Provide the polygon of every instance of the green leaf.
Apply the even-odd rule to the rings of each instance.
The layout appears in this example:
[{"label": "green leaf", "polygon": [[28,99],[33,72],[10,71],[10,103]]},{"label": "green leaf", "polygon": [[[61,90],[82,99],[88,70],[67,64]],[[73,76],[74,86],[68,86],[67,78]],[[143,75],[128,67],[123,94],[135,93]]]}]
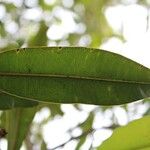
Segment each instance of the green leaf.
[{"label": "green leaf", "polygon": [[[115,35],[112,29],[108,23],[105,15],[104,12],[105,7],[109,7],[108,6],[110,0],[93,0],[95,1],[87,0],[78,0],[79,3],[84,5],[84,15],[81,15],[81,18],[84,23],[85,23],[87,29],[86,33],[90,35],[91,39],[90,47],[97,47],[101,44],[103,43],[104,39],[108,39],[107,38]],[[79,14],[81,13],[76,12]]]},{"label": "green leaf", "polygon": [[87,133],[87,135],[84,136],[80,136],[82,137],[80,138],[78,143],[76,147],[76,150],[80,150],[81,146],[85,143],[86,139],[87,136],[88,136],[88,132],[89,134],[91,130],[92,132],[92,126],[94,119],[94,114],[91,112],[85,121],[81,124],[80,125],[79,127],[82,129],[83,133]]},{"label": "green leaf", "polygon": [[[42,9],[45,10],[50,11],[53,7],[53,6],[46,3],[45,2],[44,0],[39,0],[39,4]],[[54,4],[53,3],[53,5],[54,5]]]},{"label": "green leaf", "polygon": [[101,105],[114,105],[127,103],[139,100],[145,98],[150,97],[150,70],[147,68],[135,62],[117,54],[97,49],[88,48],[80,47],[41,47],[37,48],[26,48],[11,50],[0,54],[0,106],[1,110],[5,105],[5,108],[19,107],[23,107],[32,105],[37,104],[36,102],[67,103],[79,103]]},{"label": "green leaf", "polygon": [[86,139],[86,136],[84,136],[80,138],[78,143],[76,147],[76,150],[80,150],[81,146],[85,143]]},{"label": "green leaf", "polygon": [[47,150],[47,145],[43,139],[41,146],[41,150]]},{"label": "green leaf", "polygon": [[47,39],[48,41],[46,33],[48,28],[43,20],[42,22],[41,20],[39,30],[38,31],[35,35],[31,36],[31,37],[28,43],[29,46],[43,46],[47,45]]},{"label": "green leaf", "polygon": [[99,148],[99,150],[110,150],[108,149],[117,150],[150,150],[150,116],[146,116],[141,119],[136,120],[123,127],[117,128],[119,129],[114,130],[114,132],[110,138],[102,143],[102,144]]},{"label": "green leaf", "polygon": [[7,126],[8,134],[8,150],[20,150],[20,148],[22,144],[23,140],[24,140],[29,128],[32,121],[36,112],[36,107],[32,108],[25,108],[27,109],[21,108],[22,109],[18,108],[12,109],[7,112],[8,115],[7,120],[7,124],[8,128]]},{"label": "green leaf", "polygon": [[5,37],[6,36],[6,32],[4,26],[4,25],[0,20],[0,37]]},{"label": "green leaf", "polygon": [[91,112],[88,117],[80,126],[83,131],[83,132],[90,131],[88,130],[92,129],[92,125],[94,120],[94,114]]},{"label": "green leaf", "polygon": [[32,107],[38,105],[39,103],[34,101],[28,100],[24,98],[20,98],[12,95],[13,96],[3,93],[4,91],[2,93],[2,90],[0,90],[1,94],[0,92],[0,108],[1,110],[5,110],[9,108],[22,107]]},{"label": "green leaf", "polygon": [[45,105],[50,109],[51,113],[51,117],[55,117],[55,115],[61,115],[62,116],[64,114],[60,107],[60,104],[52,104],[52,103],[48,105]]}]

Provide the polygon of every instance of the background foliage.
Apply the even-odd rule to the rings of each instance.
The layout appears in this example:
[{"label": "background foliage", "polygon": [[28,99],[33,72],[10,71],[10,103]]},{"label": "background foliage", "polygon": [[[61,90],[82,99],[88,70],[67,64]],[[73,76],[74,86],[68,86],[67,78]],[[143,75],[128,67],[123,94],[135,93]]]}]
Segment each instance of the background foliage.
[{"label": "background foliage", "polygon": [[[119,39],[123,42],[126,40],[123,34],[123,28],[118,31],[115,30],[109,25],[104,12],[110,7],[120,5],[128,6],[131,2],[123,0],[61,0],[18,0],[0,0],[0,47],[1,51],[15,48],[37,46],[84,46],[97,48],[110,39],[110,38],[115,37]],[[149,102],[145,100],[146,101],[128,105],[111,107],[91,106],[87,109],[87,106],[78,104],[72,105],[61,105],[57,104],[41,105],[37,107],[29,113],[25,113],[25,118],[29,117],[33,118],[35,112],[37,112],[24,141],[23,145],[29,150],[32,149],[55,149],[59,148],[66,149],[71,145],[72,149],[96,149],[101,143],[104,138],[96,142],[95,138],[106,132],[109,131],[109,135],[112,130],[121,125],[120,120],[118,116],[118,112],[123,112],[127,118],[127,122],[133,119],[141,117],[150,113],[150,106]],[[70,107],[72,112],[78,112],[78,118],[82,113],[84,116],[72,125],[68,126],[68,129],[65,129],[64,133],[64,137],[67,136],[64,141],[58,141],[54,144],[45,140],[47,138],[43,138],[43,128],[45,124],[59,120],[63,121]],[[10,112],[8,111],[1,111],[0,116],[1,117],[0,126],[3,127],[12,128],[13,136],[6,138],[17,138],[13,126],[9,127],[9,123],[7,117]],[[149,11],[150,4],[148,0],[138,0],[134,2],[144,7]],[[14,114],[24,114],[24,110],[14,110]],[[36,119],[43,113],[43,119]],[[107,123],[100,123],[104,118]],[[7,143],[4,138],[0,143]],[[21,123],[18,129],[22,129]],[[25,136],[20,137],[20,144],[22,143],[21,138]],[[99,123],[95,123],[98,119]],[[147,20],[150,18],[147,15]],[[48,112],[45,115],[44,112]],[[14,123],[16,123],[17,117]]]}]

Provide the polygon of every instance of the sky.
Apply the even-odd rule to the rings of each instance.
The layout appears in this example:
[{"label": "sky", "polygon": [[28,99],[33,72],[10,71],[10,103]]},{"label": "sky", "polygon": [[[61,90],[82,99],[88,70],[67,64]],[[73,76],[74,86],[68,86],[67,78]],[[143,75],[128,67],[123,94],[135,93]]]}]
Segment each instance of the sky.
[{"label": "sky", "polygon": [[150,31],[149,24],[150,26],[150,21],[148,17],[146,17],[150,15],[150,12],[143,6],[135,4],[133,4],[128,6],[120,5],[113,7],[108,8],[105,13],[109,23],[113,27],[116,32],[121,31],[125,39],[124,43],[120,40],[118,38],[114,38],[114,37],[110,39],[105,43],[101,46],[101,48],[110,50],[111,51],[121,54],[138,62],[149,68],[150,68],[150,61],[149,57],[150,51],[150,46],[149,42],[150,36]]}]

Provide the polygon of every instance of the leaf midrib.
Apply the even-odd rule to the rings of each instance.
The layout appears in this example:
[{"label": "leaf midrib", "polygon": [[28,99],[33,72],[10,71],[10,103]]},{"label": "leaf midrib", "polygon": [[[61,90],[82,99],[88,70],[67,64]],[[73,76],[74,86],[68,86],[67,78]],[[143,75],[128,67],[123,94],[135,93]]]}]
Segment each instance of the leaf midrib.
[{"label": "leaf midrib", "polygon": [[83,76],[68,75],[56,74],[49,74],[33,73],[14,73],[0,72],[0,76],[17,76],[32,77],[48,77],[63,78],[67,78],[76,79],[91,80],[99,81],[112,82],[122,83],[137,84],[150,85],[150,82],[136,81],[129,80],[125,80],[109,79],[101,78],[97,77]]}]

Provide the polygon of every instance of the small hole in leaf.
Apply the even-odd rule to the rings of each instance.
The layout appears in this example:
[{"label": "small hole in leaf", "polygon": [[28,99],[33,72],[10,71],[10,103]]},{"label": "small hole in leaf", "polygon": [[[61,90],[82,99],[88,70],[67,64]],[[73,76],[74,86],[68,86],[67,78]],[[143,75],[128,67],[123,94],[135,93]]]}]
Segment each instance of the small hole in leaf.
[{"label": "small hole in leaf", "polygon": [[17,49],[16,51],[17,55],[20,51],[20,49]]},{"label": "small hole in leaf", "polygon": [[28,69],[28,73],[31,73],[31,69],[29,67]]},{"label": "small hole in leaf", "polygon": [[59,50],[62,50],[62,47],[58,47]]}]

